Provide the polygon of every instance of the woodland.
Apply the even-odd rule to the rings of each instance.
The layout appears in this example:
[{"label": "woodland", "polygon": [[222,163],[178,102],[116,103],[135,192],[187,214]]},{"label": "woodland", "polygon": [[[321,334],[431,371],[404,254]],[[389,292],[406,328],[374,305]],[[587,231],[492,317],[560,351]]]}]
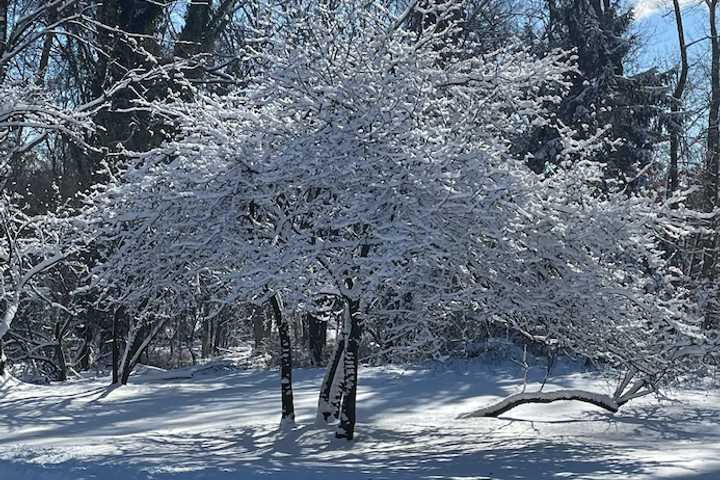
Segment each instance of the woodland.
[{"label": "woodland", "polygon": [[[512,364],[523,387],[453,411],[461,422],[504,415],[532,404],[587,405],[612,415],[691,383],[706,382],[715,393],[720,351],[720,38],[717,32],[718,0],[666,1],[661,9],[673,28],[670,61],[652,63],[631,3],[615,0],[0,0],[0,424],[20,414],[10,401],[14,391],[47,392],[93,378],[117,396],[150,371],[183,372],[242,354],[247,369],[273,374],[276,395],[263,402],[286,432],[297,428],[294,377],[318,368],[317,384],[298,387],[313,398],[315,422],[331,426],[327,436],[351,441],[362,431],[363,371],[473,361],[488,369],[488,378]],[[607,380],[608,389],[592,383],[544,388],[568,362]],[[704,31],[688,33],[683,20],[689,8],[704,15]],[[496,369],[487,355],[504,359]]]}]

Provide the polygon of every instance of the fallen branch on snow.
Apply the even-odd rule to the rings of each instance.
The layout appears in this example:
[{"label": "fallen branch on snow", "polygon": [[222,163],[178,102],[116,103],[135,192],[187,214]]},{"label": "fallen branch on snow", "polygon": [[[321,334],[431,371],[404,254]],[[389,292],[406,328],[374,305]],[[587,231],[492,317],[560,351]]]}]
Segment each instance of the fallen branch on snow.
[{"label": "fallen branch on snow", "polygon": [[549,392],[529,392],[510,395],[494,405],[463,414],[457,417],[460,419],[478,417],[496,417],[516,407],[524,404],[539,403],[550,403],[563,400],[570,401],[579,401],[592,404],[614,413],[618,411],[620,404],[610,396],[581,390],[568,389]]}]

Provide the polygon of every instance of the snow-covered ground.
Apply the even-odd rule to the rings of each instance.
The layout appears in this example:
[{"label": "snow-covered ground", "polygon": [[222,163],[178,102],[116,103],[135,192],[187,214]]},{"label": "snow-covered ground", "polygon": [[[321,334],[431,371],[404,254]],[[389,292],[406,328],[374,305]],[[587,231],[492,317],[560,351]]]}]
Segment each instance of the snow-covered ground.
[{"label": "snow-covered ground", "polygon": [[[109,390],[106,377],[45,386],[23,384],[0,387],[0,480],[260,479],[544,479],[644,479],[649,478],[720,479],[720,394],[712,389],[672,391],[673,400],[640,399],[612,415],[589,405],[565,402],[522,406],[497,419],[479,418],[456,420],[457,415],[517,391],[521,379],[515,369],[473,361],[414,368],[366,368],[361,371],[357,436],[353,443],[334,439],[332,430],[313,425],[316,395],[323,372],[318,369],[299,369],[294,373],[298,424],[296,429],[279,433],[279,388],[277,375],[272,371],[210,368],[189,376],[188,370],[163,374],[148,369],[128,386]],[[566,371],[546,385],[545,391],[565,387],[611,391],[611,387],[597,375]]]}]

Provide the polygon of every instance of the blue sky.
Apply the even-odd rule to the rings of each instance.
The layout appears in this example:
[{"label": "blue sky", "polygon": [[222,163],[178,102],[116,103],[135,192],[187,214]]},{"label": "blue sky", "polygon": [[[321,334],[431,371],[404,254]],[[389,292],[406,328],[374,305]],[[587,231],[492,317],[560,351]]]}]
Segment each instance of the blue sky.
[{"label": "blue sky", "polygon": [[[649,17],[669,9],[672,4],[672,0],[631,0],[631,2],[634,6],[634,8],[637,18]],[[684,7],[698,2],[701,0],[680,0],[680,4]]]},{"label": "blue sky", "polygon": [[[640,69],[654,65],[669,66],[675,63],[679,56],[674,14],[672,12],[672,0],[629,0],[634,6],[637,20],[636,28],[643,41],[642,53],[638,59]],[[687,41],[691,42],[707,35],[707,12],[701,0],[681,0]],[[707,42],[701,42],[691,48],[691,57],[702,54],[707,48]]]}]

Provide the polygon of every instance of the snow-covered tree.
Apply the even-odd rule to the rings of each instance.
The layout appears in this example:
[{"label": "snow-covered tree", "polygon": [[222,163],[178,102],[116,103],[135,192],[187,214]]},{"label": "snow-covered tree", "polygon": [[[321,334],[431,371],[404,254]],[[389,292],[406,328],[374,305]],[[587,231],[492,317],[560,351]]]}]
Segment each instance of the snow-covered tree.
[{"label": "snow-covered tree", "polygon": [[[558,51],[538,59],[516,46],[479,57],[458,53],[456,44],[445,47],[443,30],[405,31],[402,21],[374,3],[347,2],[329,12],[320,8],[292,21],[257,54],[267,69],[247,88],[223,97],[198,94],[196,101],[142,105],[174,122],[178,132],[173,140],[143,155],[109,186],[93,198],[88,220],[105,251],[95,274],[111,303],[130,312],[132,329],[148,331],[140,347],[147,345],[167,317],[181,313],[191,289],[200,284],[214,293],[217,304],[239,302],[272,303],[281,338],[285,327],[280,299],[294,309],[310,311],[319,298],[335,298],[344,307],[336,347],[321,388],[318,415],[321,420],[339,419],[338,437],[353,438],[359,352],[363,323],[387,323],[397,338],[392,347],[434,355],[446,330],[463,314],[465,321],[486,321],[507,326],[531,338],[633,372],[641,387],[622,381],[621,398],[627,399],[652,386],[683,350],[701,342],[684,298],[656,245],[658,231],[678,234],[669,208],[658,209],[650,198],[607,187],[601,165],[589,161],[603,145],[600,132],[580,139],[570,128],[552,124],[551,109],[562,99],[553,93],[569,88],[568,77],[574,71],[567,54]],[[560,134],[559,168],[545,177],[535,175],[515,153],[511,143],[522,133],[550,125]],[[292,420],[289,343],[282,341],[283,420]],[[662,353],[663,363],[650,367],[649,356]]]},{"label": "snow-covered tree", "polygon": [[39,300],[47,300],[38,290],[37,279],[43,273],[65,260],[67,252],[63,244],[63,233],[67,228],[62,220],[46,216],[28,216],[16,203],[14,198],[6,194],[0,194],[0,303],[2,315],[0,319],[0,376],[5,374],[6,357],[2,345],[2,340],[10,330],[23,301],[32,298]]}]

